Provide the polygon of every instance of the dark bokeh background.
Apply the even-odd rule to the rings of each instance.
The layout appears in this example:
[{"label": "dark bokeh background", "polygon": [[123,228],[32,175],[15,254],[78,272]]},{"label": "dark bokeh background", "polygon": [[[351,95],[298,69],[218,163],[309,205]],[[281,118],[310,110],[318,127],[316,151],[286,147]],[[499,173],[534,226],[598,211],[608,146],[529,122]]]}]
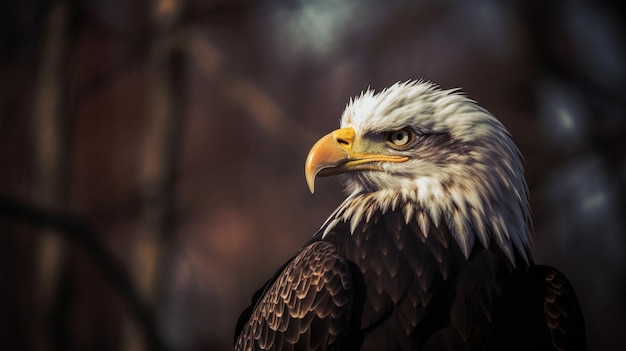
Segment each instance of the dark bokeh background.
[{"label": "dark bokeh background", "polygon": [[626,11],[609,1],[478,1],[286,0],[278,1],[120,0],[2,1],[0,8],[0,350],[153,350],[164,346],[177,350],[228,350],[231,344],[234,322],[252,293],[314,233],[344,195],[334,179],[320,181],[315,196],[308,193],[303,174],[304,157],[317,138],[336,127],[347,100],[369,86],[379,90],[398,81],[425,77],[447,88],[461,87],[506,124],[526,158],[526,175],[531,190],[537,262],[552,264],[567,274],[577,289],[587,321],[590,350],[626,349],[626,230]]}]

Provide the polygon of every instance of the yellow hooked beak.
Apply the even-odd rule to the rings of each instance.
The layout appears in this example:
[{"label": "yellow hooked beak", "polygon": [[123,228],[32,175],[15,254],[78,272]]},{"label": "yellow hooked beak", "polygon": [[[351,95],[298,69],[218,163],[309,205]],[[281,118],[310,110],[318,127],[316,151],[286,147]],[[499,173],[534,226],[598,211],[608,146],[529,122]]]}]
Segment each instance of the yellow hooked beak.
[{"label": "yellow hooked beak", "polygon": [[391,155],[380,153],[384,151],[379,143],[369,143],[356,137],[356,133],[352,127],[346,127],[334,131],[321,138],[311,149],[306,160],[305,169],[305,174],[307,183],[311,192],[314,193],[314,184],[316,176],[329,176],[351,171],[368,170],[382,171],[380,162],[405,162],[410,158],[403,156]]}]

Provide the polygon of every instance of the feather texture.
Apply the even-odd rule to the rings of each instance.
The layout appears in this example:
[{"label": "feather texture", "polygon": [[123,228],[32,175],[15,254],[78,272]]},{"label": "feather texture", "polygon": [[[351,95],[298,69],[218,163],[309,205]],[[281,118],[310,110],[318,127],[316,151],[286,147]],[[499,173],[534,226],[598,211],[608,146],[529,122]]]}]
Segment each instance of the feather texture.
[{"label": "feather texture", "polygon": [[324,350],[329,345],[340,343],[341,331],[347,330],[353,302],[352,291],[352,273],[348,263],[332,244],[320,241],[307,246],[287,265],[277,279],[271,283],[257,302],[248,322],[243,326],[236,341],[235,350],[276,350],[289,349]]}]

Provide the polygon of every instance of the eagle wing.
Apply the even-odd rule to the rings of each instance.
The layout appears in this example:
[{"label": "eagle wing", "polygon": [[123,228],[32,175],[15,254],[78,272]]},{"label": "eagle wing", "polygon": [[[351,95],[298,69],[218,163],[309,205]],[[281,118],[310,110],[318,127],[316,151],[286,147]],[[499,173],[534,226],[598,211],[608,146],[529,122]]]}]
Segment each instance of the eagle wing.
[{"label": "eagle wing", "polygon": [[274,279],[268,282],[257,296],[258,300],[243,313],[238,324],[238,336],[233,350],[286,350],[290,349],[311,350],[325,350],[328,345],[336,345],[344,341],[348,330],[353,302],[352,289],[352,269],[350,265],[333,244],[322,241],[317,241],[305,247],[294,259],[287,263]]},{"label": "eagle wing", "polygon": [[542,265],[533,265],[525,272],[518,272],[506,287],[500,307],[496,312],[493,321],[494,349],[519,350],[586,350],[586,334],[583,316],[581,308],[572,286],[565,276],[553,267]]},{"label": "eagle wing", "polygon": [[582,350],[586,349],[586,336],[583,316],[581,308],[572,286],[565,276],[553,267],[542,265],[534,266],[538,278],[543,279],[545,285],[544,306],[545,317],[552,344],[554,350]]}]

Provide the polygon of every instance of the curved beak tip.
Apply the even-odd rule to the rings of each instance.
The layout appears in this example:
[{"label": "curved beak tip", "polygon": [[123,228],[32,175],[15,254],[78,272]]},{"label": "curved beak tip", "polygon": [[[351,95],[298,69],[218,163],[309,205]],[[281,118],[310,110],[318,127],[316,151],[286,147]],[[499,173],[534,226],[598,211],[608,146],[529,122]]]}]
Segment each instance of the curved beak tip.
[{"label": "curved beak tip", "polygon": [[313,194],[314,192],[315,179],[317,174],[317,172],[311,170],[307,167],[305,171],[306,182],[311,193]]},{"label": "curved beak tip", "polygon": [[[328,134],[317,141],[308,154],[305,166],[305,171],[306,181],[310,191],[314,194],[314,187],[315,179],[322,171],[330,168],[334,168],[351,158],[351,149],[350,145],[354,139],[355,131],[349,127],[336,130]],[[339,145],[338,138],[345,142],[348,146]],[[330,175],[324,173],[325,176]]]}]

